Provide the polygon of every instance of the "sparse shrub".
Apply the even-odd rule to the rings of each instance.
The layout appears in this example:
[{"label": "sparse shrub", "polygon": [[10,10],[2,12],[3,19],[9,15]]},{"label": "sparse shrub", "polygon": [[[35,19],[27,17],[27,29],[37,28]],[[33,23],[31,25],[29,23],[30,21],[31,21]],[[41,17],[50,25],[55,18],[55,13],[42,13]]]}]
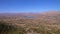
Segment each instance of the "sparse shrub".
[{"label": "sparse shrub", "polygon": [[25,32],[24,28],[20,27],[18,28],[14,26],[10,25],[5,22],[0,21],[0,34],[24,34]]},{"label": "sparse shrub", "polygon": [[56,30],[56,34],[60,34],[60,30],[59,28],[57,32]]}]

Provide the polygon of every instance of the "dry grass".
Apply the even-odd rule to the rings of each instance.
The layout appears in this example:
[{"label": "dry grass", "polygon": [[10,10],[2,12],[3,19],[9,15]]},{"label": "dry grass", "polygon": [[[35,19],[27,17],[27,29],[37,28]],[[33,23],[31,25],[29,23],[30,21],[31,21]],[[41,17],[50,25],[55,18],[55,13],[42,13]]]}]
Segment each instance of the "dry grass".
[{"label": "dry grass", "polygon": [[[24,18],[25,15],[20,16],[22,15],[20,15],[16,16],[18,15],[12,16],[13,15],[7,16],[0,16],[0,34],[60,34],[60,13],[55,13],[57,14],[54,13],[52,17],[50,14],[49,12],[49,15],[43,14],[39,15],[41,14],[34,14],[36,15],[33,14],[31,15],[37,18]],[[30,13],[29,15],[31,16]],[[26,16],[27,16],[27,15],[26,14]]]}]

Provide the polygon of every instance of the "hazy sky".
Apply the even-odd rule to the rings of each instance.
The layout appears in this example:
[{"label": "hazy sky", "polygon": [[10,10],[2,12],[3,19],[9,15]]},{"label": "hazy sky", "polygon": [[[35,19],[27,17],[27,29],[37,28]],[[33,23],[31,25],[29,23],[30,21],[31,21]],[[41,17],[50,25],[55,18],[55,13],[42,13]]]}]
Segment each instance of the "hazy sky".
[{"label": "hazy sky", "polygon": [[39,12],[51,10],[60,10],[60,0],[0,0],[0,14],[1,12],[6,13],[7,12],[8,14],[8,12],[12,13],[21,12]]}]

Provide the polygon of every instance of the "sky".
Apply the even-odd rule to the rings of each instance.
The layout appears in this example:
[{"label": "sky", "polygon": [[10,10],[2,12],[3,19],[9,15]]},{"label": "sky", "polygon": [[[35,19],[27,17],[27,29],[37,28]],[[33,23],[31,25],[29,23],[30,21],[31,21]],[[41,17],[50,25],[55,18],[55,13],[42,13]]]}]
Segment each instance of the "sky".
[{"label": "sky", "polygon": [[43,12],[51,10],[58,10],[59,12],[60,8],[60,0],[0,0],[0,13],[13,13],[26,12]]}]

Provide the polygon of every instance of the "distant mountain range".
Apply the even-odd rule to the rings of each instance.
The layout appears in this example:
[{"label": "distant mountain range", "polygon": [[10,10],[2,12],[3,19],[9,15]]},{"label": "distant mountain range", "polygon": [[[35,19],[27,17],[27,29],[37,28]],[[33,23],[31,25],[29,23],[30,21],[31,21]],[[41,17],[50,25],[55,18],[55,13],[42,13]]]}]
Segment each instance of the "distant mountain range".
[{"label": "distant mountain range", "polygon": [[0,13],[0,16],[5,16],[5,17],[9,16],[14,17],[16,16],[19,17],[17,16],[22,17],[26,17],[24,16],[29,17],[33,17],[33,16],[37,18],[38,17],[42,17],[46,16],[44,17],[49,16],[60,16],[60,11],[48,11],[48,12],[36,13]]}]

